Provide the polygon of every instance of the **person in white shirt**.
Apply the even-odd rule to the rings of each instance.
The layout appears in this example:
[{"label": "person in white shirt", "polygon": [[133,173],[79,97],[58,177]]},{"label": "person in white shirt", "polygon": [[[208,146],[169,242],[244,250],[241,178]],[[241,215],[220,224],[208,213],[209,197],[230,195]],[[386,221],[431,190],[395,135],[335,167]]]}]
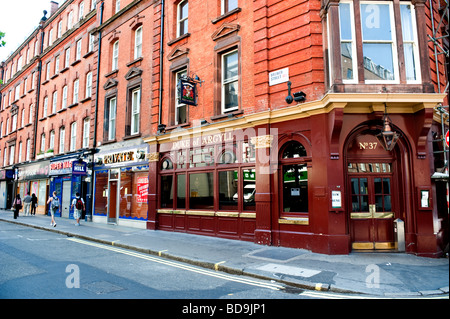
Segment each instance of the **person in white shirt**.
[{"label": "person in white shirt", "polygon": [[80,195],[77,191],[76,195],[76,199],[75,197],[72,202],[71,208],[72,210],[75,206],[74,213],[74,217],[76,220],[77,221],[75,225],[78,226],[80,226],[80,219],[82,215],[82,213],[85,209],[85,204],[83,198],[82,199]]}]

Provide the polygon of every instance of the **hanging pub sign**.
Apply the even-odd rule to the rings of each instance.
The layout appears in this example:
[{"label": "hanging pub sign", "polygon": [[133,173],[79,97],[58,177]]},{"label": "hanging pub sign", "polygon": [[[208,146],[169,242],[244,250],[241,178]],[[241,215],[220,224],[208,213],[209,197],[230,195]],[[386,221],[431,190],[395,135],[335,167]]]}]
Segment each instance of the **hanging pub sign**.
[{"label": "hanging pub sign", "polygon": [[186,104],[196,106],[197,104],[197,85],[196,87],[197,82],[193,79],[189,77],[182,77],[179,81],[178,86],[178,90],[179,104]]}]

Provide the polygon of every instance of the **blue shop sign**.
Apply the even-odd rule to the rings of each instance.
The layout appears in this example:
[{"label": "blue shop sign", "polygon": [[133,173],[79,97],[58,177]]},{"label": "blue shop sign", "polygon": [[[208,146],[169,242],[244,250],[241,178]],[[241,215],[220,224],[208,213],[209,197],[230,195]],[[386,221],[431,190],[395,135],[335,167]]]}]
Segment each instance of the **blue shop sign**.
[{"label": "blue shop sign", "polygon": [[87,164],[86,162],[74,161],[72,164],[72,174],[75,175],[86,175],[87,173]]}]

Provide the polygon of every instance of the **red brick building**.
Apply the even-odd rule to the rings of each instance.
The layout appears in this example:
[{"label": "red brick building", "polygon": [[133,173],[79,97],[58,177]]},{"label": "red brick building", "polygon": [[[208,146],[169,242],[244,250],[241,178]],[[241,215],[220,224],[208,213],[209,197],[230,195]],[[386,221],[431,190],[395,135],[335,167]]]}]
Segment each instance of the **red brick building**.
[{"label": "red brick building", "polygon": [[[10,132],[0,140],[1,152],[29,137],[43,153],[50,147],[47,135],[64,125],[68,144],[72,124],[89,119],[89,145],[86,149],[80,139],[75,139],[72,150],[49,158],[49,192],[68,181],[86,191],[94,222],[110,222],[157,230],[175,231],[257,242],[261,244],[303,248],[326,254],[346,254],[352,251],[390,250],[438,257],[448,242],[448,212],[445,201],[447,185],[444,178],[448,155],[441,139],[448,126],[448,4],[437,1],[283,0],[177,0],[97,1],[95,7],[66,37],[48,46],[45,37],[43,50],[17,77],[10,72],[23,50],[78,8],[81,1],[67,1],[2,66],[3,75],[9,73],[2,90],[2,119],[12,121],[13,107],[8,98],[20,81],[42,65],[39,95],[20,96],[16,105],[39,103],[36,125],[16,131],[17,139]],[[69,69],[56,77],[52,70],[58,52],[70,46],[75,55],[77,40],[93,39],[94,50],[85,50],[83,42],[81,64],[73,57]],[[53,93],[68,83],[68,110],[43,115],[46,96],[49,111]],[[88,175],[69,174],[63,168],[81,158],[88,163]],[[92,95],[87,99],[85,80],[92,71]],[[72,96],[78,80],[79,102]],[[6,174],[1,183],[16,185]],[[7,163],[4,172],[21,167]],[[51,65],[48,83],[46,77],[47,63]],[[32,157],[32,165],[43,162]]]}]

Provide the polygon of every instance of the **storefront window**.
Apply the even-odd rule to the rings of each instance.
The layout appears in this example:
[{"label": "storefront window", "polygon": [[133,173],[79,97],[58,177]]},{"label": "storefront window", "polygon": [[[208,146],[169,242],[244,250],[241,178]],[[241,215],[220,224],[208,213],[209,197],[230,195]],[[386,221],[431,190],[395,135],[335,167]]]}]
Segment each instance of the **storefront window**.
[{"label": "storefront window", "polygon": [[190,174],[189,177],[190,205],[190,209],[214,209],[214,180],[212,172],[206,172],[204,173],[200,173]]},{"label": "storefront window", "polygon": [[283,212],[308,212],[308,194],[307,179],[308,177],[306,163],[301,165],[287,165],[283,166]]},{"label": "storefront window", "polygon": [[184,174],[181,174],[177,175],[177,208],[186,208],[186,175]]},{"label": "storefront window", "polygon": [[223,171],[219,172],[219,210],[238,210],[238,171],[233,170],[231,171]]},{"label": "storefront window", "polygon": [[95,173],[95,215],[107,215],[108,190],[108,171],[100,171]]},{"label": "storefront window", "polygon": [[171,175],[163,175],[165,176],[161,176],[161,208],[173,208],[173,176]]},{"label": "storefront window", "polygon": [[121,173],[120,182],[120,217],[125,218],[134,218],[147,219],[147,214],[148,176],[148,171],[140,172],[134,172],[129,169],[131,168],[123,168]]},{"label": "storefront window", "polygon": [[251,169],[244,169],[243,172],[243,206],[244,210],[249,210],[254,211],[256,210],[255,201],[256,186],[255,183],[255,169],[253,168]]}]

